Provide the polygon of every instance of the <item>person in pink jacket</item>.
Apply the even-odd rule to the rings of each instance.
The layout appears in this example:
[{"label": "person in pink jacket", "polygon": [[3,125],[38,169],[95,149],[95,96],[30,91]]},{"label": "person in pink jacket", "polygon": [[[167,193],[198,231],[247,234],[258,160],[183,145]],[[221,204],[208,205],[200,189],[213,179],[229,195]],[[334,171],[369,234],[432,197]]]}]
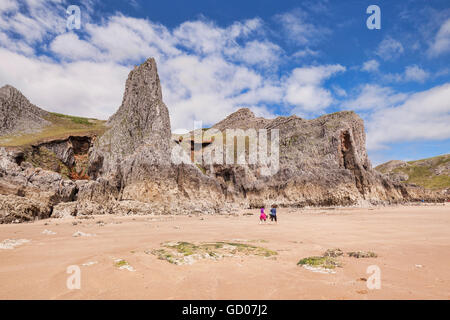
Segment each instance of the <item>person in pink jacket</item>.
[{"label": "person in pink jacket", "polygon": [[264,211],[264,207],[261,208],[260,221],[260,225],[263,221],[266,222],[267,216]]}]

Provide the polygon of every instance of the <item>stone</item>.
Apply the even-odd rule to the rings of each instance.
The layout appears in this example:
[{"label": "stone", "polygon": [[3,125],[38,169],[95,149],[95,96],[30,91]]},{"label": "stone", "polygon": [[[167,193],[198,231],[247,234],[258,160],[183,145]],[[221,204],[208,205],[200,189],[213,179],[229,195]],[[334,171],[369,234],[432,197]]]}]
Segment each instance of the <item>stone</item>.
[{"label": "stone", "polygon": [[78,231],[74,233],[73,236],[74,237],[89,237],[94,235],[92,234],[90,234],[79,231]]},{"label": "stone", "polygon": [[53,209],[52,217],[55,218],[64,218],[73,217],[77,215],[77,203],[75,202],[65,202],[67,203],[62,202],[54,206]]},{"label": "stone", "polygon": [[13,195],[0,195],[0,223],[24,222],[33,221],[36,219],[42,219],[49,218],[51,214],[51,208],[45,203],[31,199],[26,198]]},{"label": "stone", "polygon": [[51,123],[45,119],[49,114],[48,112],[43,110],[32,104],[30,102],[19,90],[9,85],[6,85],[0,88],[0,117],[2,124],[0,127],[0,135],[13,134],[19,133],[22,134],[35,132]]}]

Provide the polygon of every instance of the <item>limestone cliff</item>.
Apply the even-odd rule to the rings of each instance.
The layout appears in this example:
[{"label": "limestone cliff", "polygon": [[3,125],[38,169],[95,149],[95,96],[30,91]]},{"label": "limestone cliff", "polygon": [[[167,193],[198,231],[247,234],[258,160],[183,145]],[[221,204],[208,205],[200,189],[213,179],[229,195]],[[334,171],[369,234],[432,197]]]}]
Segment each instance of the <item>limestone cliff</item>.
[{"label": "limestone cliff", "polygon": [[[261,165],[225,165],[202,163],[206,175],[213,176],[220,182],[227,201],[253,207],[275,203],[281,206],[328,205],[348,205],[390,203],[419,200],[423,198],[436,201],[439,197],[420,188],[398,184],[372,169],[365,147],[365,134],[363,120],[353,112],[339,112],[327,115],[311,120],[302,119],[296,116],[280,117],[273,120],[258,118],[249,109],[241,109],[214,126],[213,129],[220,128],[223,133],[227,128],[266,129],[269,137],[271,130],[279,129],[279,169],[275,174],[266,176],[260,174]],[[194,157],[198,163],[202,161],[201,155],[216,147],[212,143],[203,148],[201,153],[196,153]],[[209,134],[209,130],[204,132],[205,136],[214,136],[214,133]],[[185,144],[186,153],[189,149]]]},{"label": "limestone cliff", "polygon": [[[174,165],[171,160],[171,130],[168,110],[162,100],[162,92],[156,66],[155,60],[151,58],[130,72],[126,84],[122,104],[118,110],[108,121],[109,129],[95,142],[90,158],[90,175],[94,179],[99,177],[106,180],[116,200],[139,201],[151,204],[153,212],[172,212],[198,209],[209,211],[218,206],[221,198],[216,196],[220,190],[219,186],[212,178],[202,175],[199,169],[193,165]],[[91,197],[84,197],[85,192],[79,195],[80,200],[96,200]]]},{"label": "limestone cliff", "polygon": [[[431,201],[445,201],[444,193],[435,193],[416,186],[394,181],[372,168],[365,147],[364,121],[353,112],[339,112],[308,120],[293,116],[271,119],[257,118],[248,108],[240,109],[201,134],[205,139],[199,144],[188,134],[182,139],[172,139],[169,114],[164,102],[155,61],[151,58],[131,71],[126,82],[122,105],[108,121],[106,131],[102,128],[100,136],[72,136],[39,142],[24,150],[14,147],[0,147],[0,222],[29,221],[38,218],[96,214],[127,214],[132,213],[149,214],[228,213],[237,208],[250,208],[274,204],[282,206],[364,205],[422,200]],[[12,87],[2,88],[2,120],[5,124],[1,136],[23,127],[23,123],[43,125],[44,111],[32,105]],[[267,132],[269,151],[279,150],[277,165],[248,161],[255,141],[245,137],[253,130]],[[223,161],[209,163],[203,157],[215,148],[222,148],[224,160],[228,154],[234,160],[247,160],[240,164]],[[242,129],[235,140],[243,138],[245,142],[244,152],[235,149],[234,143],[222,145],[231,136],[227,129]],[[8,106],[22,106],[12,119],[5,119]]]},{"label": "limestone cliff", "polygon": [[51,123],[45,119],[49,113],[30,103],[28,99],[19,91],[15,88],[9,85],[6,85],[0,88],[0,135],[23,133],[28,133],[33,132]]}]

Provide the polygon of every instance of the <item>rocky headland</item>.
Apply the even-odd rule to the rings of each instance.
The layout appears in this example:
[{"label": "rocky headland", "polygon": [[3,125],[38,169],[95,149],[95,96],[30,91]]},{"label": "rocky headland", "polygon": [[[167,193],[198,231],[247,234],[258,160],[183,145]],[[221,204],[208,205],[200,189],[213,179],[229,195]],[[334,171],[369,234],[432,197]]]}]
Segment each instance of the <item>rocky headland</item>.
[{"label": "rocky headland", "polygon": [[[275,204],[281,207],[328,206],[345,206],[400,203],[422,200],[429,201],[445,201],[446,195],[393,179],[373,169],[366,152],[363,120],[353,112],[339,112],[308,120],[293,116],[270,119],[258,118],[247,108],[240,109],[201,134],[208,142],[196,148],[193,137],[172,135],[168,110],[162,99],[162,91],[154,58],[132,69],[127,79],[122,103],[117,111],[100,130],[51,138],[47,136],[45,140],[24,145],[10,143],[0,147],[0,223],[30,221],[43,218],[98,214],[173,214],[228,213],[237,208],[251,208]],[[270,139],[273,129],[279,133],[279,157],[278,168],[270,174],[264,174],[264,166],[257,163],[244,164],[206,163],[201,155],[210,151],[223,136],[216,133],[227,129],[266,130]],[[49,125],[47,112],[33,105],[14,88],[7,86],[0,89],[0,119],[2,123],[0,136],[21,135],[29,129],[36,132]],[[229,151],[225,145],[224,155]],[[93,119],[84,125],[89,126]]]}]

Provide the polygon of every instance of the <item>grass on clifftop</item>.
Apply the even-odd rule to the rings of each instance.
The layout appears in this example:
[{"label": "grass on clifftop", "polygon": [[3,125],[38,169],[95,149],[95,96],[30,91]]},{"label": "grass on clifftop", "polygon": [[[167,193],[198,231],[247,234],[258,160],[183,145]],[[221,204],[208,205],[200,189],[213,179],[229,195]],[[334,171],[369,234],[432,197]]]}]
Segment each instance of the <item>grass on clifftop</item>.
[{"label": "grass on clifftop", "polygon": [[[409,161],[407,162],[408,166],[404,167],[399,167],[392,170],[393,173],[405,173],[409,177],[406,183],[410,183],[418,185],[428,189],[442,189],[450,187],[450,175],[443,173],[438,175],[434,172],[437,168],[444,165],[450,161],[450,155],[448,154],[419,160]],[[375,169],[383,173],[388,173],[385,164],[383,164],[376,167]]]},{"label": "grass on clifftop", "polygon": [[25,134],[7,135],[0,137],[0,146],[10,147],[13,146],[26,146],[38,143],[39,142],[64,138],[70,135],[90,135],[94,134],[101,135],[106,129],[105,125],[106,121],[80,117],[67,115],[56,113],[50,113],[46,120],[50,121],[52,124],[43,128],[37,132]]}]

